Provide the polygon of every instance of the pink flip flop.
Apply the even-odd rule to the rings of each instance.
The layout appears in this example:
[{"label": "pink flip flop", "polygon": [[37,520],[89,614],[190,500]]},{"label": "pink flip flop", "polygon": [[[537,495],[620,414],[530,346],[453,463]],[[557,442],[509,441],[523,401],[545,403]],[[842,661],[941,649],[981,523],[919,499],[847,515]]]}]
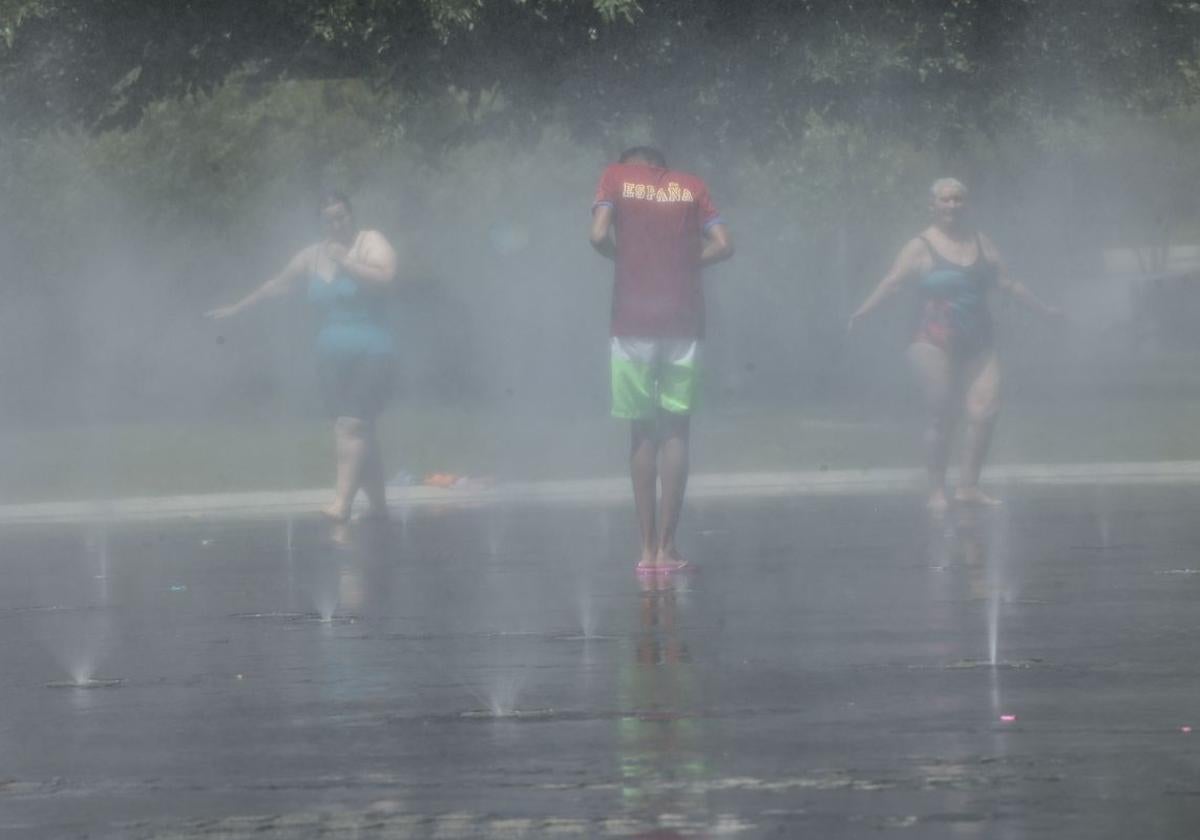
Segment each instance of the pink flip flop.
[{"label": "pink flip flop", "polygon": [[680,562],[672,562],[665,564],[658,564],[651,566],[644,566],[640,564],[635,568],[638,575],[648,575],[665,574],[679,571],[690,568],[690,564],[686,561]]}]

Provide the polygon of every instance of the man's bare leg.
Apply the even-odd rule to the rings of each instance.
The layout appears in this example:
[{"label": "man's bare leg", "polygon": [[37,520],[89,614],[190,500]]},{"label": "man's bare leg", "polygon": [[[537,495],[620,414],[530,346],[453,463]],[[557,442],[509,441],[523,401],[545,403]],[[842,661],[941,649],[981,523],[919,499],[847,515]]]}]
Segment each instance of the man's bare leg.
[{"label": "man's bare leg", "polygon": [[945,352],[929,343],[913,343],[908,350],[908,358],[923,394],[928,419],[924,437],[925,441],[928,490],[927,506],[931,513],[942,514],[949,507],[945,491],[945,483],[951,436],[957,416],[956,408],[953,404],[954,381],[951,363]]},{"label": "man's bare leg", "polygon": [[984,461],[991,441],[999,408],[1000,379],[998,360],[993,352],[968,371],[966,398],[966,432],[959,486],[955,495],[957,501],[969,504],[996,505],[999,501],[983,493],[978,487]]},{"label": "man's bare leg", "polygon": [[676,547],[675,535],[683,504],[689,472],[689,448],[690,418],[686,415],[678,415],[663,412],[660,417],[663,438],[660,446],[662,495],[657,561],[659,566],[676,567],[684,563]]},{"label": "man's bare leg", "polygon": [[631,448],[630,465],[635,505],[641,537],[641,557],[639,568],[653,567],[657,561],[656,512],[658,439],[655,420],[634,420],[631,424]]}]

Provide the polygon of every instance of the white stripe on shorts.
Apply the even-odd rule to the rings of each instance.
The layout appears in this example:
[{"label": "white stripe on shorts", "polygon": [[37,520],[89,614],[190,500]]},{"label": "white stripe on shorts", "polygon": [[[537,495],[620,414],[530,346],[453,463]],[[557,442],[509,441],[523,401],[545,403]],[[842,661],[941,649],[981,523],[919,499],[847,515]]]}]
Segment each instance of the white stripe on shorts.
[{"label": "white stripe on shorts", "polygon": [[612,358],[650,365],[663,363],[682,366],[691,366],[695,364],[699,351],[699,341],[695,339],[658,339],[621,336],[613,336],[611,340]]}]

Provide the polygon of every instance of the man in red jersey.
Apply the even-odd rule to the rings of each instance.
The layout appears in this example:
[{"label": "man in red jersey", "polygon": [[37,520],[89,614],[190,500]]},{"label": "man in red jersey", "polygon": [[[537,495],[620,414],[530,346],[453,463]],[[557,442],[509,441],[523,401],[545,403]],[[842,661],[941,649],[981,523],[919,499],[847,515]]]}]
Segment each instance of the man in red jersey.
[{"label": "man in red jersey", "polygon": [[[611,351],[613,417],[631,420],[631,474],[643,549],[637,571],[648,573],[677,570],[686,565],[674,542],[688,476],[689,420],[697,393],[700,344],[704,336],[704,307],[701,268],[732,256],[732,243],[703,181],[692,174],[668,169],[663,154],[654,148],[639,147],[627,151],[603,172],[595,197],[590,239],[595,250],[615,261]],[[662,504],[656,498],[661,456]]]}]

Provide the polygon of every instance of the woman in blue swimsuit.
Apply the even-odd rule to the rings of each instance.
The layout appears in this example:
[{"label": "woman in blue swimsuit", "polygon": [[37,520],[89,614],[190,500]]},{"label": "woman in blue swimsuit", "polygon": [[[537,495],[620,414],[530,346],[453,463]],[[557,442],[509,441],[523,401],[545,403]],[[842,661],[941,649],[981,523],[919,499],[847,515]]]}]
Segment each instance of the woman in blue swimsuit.
[{"label": "woman in blue swimsuit", "polygon": [[321,321],[316,340],[318,378],[326,407],[334,420],[337,466],[335,500],[322,511],[325,516],[339,522],[347,520],[357,491],[363,490],[369,502],[369,516],[386,517],[385,475],[374,422],[392,394],[395,353],[394,340],[383,316],[384,299],[394,286],[397,266],[396,251],[379,231],[355,229],[350,201],[339,192],[322,195],[319,208],[325,239],[297,253],[281,272],[236,304],[208,312],[210,318],[223,319],[239,313],[265,299],[281,296],[303,286]]},{"label": "woman in blue swimsuit", "polygon": [[945,483],[951,436],[961,414],[966,413],[966,439],[956,501],[966,504],[997,504],[977,486],[998,412],[1000,377],[987,296],[995,288],[1007,293],[1026,306],[1047,316],[1059,316],[1059,310],[1043,303],[1021,284],[1009,277],[992,242],[969,225],[966,218],[966,188],[956,179],[942,178],[931,186],[932,225],[905,245],[881,283],[850,318],[851,331],[864,316],[910,281],[917,285],[921,314],[907,353],[930,412],[926,437],[930,511],[943,512],[948,506]]}]

